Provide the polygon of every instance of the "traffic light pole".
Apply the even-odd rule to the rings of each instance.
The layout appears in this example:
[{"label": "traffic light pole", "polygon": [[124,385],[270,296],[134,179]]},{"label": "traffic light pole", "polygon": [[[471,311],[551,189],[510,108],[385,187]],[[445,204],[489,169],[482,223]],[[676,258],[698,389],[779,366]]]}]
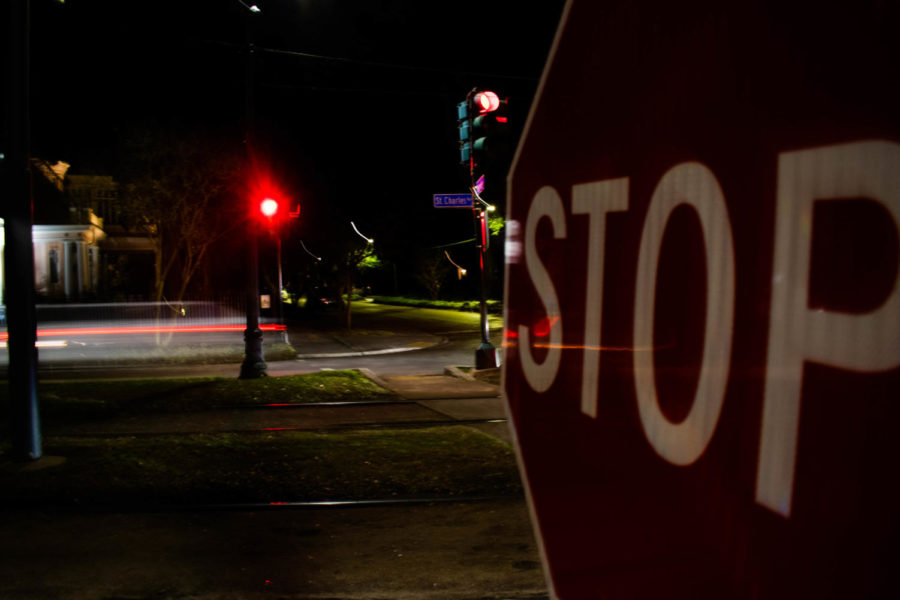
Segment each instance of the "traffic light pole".
[{"label": "traffic light pole", "polygon": [[277,268],[278,290],[278,312],[279,324],[285,327],[282,331],[282,339],[283,343],[289,343],[288,333],[285,324],[284,313],[283,284],[282,251],[282,239],[279,231],[275,232],[277,247]]},{"label": "traffic light pole", "polygon": [[[478,202],[473,201],[473,214],[477,231],[476,237],[479,251],[480,290],[481,294],[480,309],[480,320],[481,342],[475,353],[475,369],[494,368],[498,366],[496,348],[491,344],[487,308],[485,272],[485,257],[488,245],[488,229],[486,221],[487,217],[483,206]],[[476,190],[474,146],[469,156],[470,189],[474,198],[480,200],[480,196]],[[472,89],[465,99],[468,107],[467,116],[469,131],[473,131],[472,121],[473,119],[472,96],[476,89]]]},{"label": "traffic light pole", "polygon": [[480,307],[481,327],[481,343],[476,351],[476,369],[481,369],[497,367],[498,363],[496,353],[496,348],[491,344],[489,336],[489,323],[487,309],[485,270],[485,258],[488,247],[486,213],[482,207],[480,210],[476,210],[476,224],[478,228],[479,250],[479,262],[481,297]]},{"label": "traffic light pole", "polygon": [[[245,356],[240,370],[239,379],[252,379],[266,376],[267,367],[263,354],[263,337],[259,325],[260,309],[259,302],[258,229],[255,203],[252,195],[247,198],[248,216],[248,233],[246,299],[246,328],[244,332]],[[253,12],[248,10],[245,16],[247,40],[245,105],[246,115],[245,155],[248,177],[252,169],[252,137],[254,125],[254,52],[252,29]]]},{"label": "traffic light pole", "polygon": [[255,221],[251,218],[249,222],[248,258],[247,271],[248,276],[247,283],[246,328],[244,332],[245,350],[245,356],[241,368],[239,379],[252,379],[266,376],[267,367],[263,355],[263,337],[259,325],[260,309],[259,305],[258,236],[258,228]]}]

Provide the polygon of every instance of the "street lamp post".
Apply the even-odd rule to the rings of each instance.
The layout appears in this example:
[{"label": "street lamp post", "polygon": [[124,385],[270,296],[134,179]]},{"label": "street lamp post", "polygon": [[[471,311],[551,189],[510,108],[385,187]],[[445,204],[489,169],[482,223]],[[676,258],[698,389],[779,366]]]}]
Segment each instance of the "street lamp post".
[{"label": "street lamp post", "polygon": [[[239,379],[252,379],[266,376],[267,367],[263,354],[263,337],[259,325],[260,310],[259,301],[258,238],[258,227],[255,211],[255,200],[250,193],[248,199],[248,240],[246,296],[246,328],[244,332],[245,354],[239,375]],[[250,6],[238,0],[247,10],[245,17],[247,42],[246,69],[245,109],[246,113],[245,154],[249,175],[252,165],[252,145],[254,122],[254,51],[252,28],[253,15],[259,13],[259,9],[254,5]]]},{"label": "street lamp post", "polygon": [[5,117],[9,145],[0,159],[3,185],[6,191],[4,220],[5,240],[5,270],[7,281],[4,292],[7,310],[10,402],[9,420],[13,459],[22,462],[37,460],[43,457],[37,394],[37,375],[36,324],[32,227],[33,216],[29,159],[30,144],[29,75],[29,0],[13,0],[4,8],[8,18],[9,100]]}]

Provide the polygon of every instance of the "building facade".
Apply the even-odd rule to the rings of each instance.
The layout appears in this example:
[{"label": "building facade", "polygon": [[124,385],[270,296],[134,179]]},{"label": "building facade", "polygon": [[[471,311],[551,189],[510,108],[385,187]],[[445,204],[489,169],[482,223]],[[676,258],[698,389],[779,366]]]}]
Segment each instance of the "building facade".
[{"label": "building facade", "polygon": [[[75,302],[100,299],[107,300],[122,300],[148,297],[154,284],[154,248],[145,234],[127,229],[122,222],[118,185],[111,176],[77,175],[68,173],[69,165],[61,161],[53,164],[37,159],[33,161],[34,222],[33,229],[35,291],[39,302]],[[0,275],[5,289],[6,282],[4,268],[0,263]],[[4,234],[0,228],[0,246],[4,245]]]}]

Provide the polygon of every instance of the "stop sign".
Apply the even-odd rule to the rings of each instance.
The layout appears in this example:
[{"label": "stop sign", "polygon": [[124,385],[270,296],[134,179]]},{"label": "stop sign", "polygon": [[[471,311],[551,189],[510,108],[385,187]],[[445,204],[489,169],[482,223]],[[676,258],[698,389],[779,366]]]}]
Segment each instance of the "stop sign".
[{"label": "stop sign", "polygon": [[529,498],[553,594],[560,598],[835,598],[900,597],[895,571],[900,557],[900,448],[894,432],[900,419],[900,111],[898,10],[889,2],[699,2],[571,0],[567,5],[509,176],[504,387]]}]

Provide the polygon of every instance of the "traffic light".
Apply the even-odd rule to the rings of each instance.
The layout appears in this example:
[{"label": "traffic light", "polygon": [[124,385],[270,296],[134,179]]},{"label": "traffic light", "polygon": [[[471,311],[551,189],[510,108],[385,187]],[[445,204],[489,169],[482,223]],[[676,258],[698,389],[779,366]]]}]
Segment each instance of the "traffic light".
[{"label": "traffic light", "polygon": [[488,160],[492,160],[504,154],[508,146],[506,132],[508,125],[508,119],[506,113],[506,103],[502,102],[494,111],[478,115],[473,120],[472,125],[473,147],[475,156]]},{"label": "traffic light", "polygon": [[271,225],[278,219],[281,207],[279,202],[275,199],[271,197],[265,197],[260,201],[259,208],[260,215]]},{"label": "traffic light", "polygon": [[260,213],[266,218],[270,220],[274,219],[277,215],[280,207],[278,201],[272,198],[268,197],[262,200],[260,204]]},{"label": "traffic light", "polygon": [[471,158],[471,143],[470,139],[471,123],[469,116],[471,112],[468,99],[459,104],[457,108],[458,114],[458,122],[460,149],[460,164],[468,165]]},{"label": "traffic light", "polygon": [[506,112],[507,100],[502,100],[492,91],[472,91],[465,101],[459,104],[457,117],[459,124],[460,158],[461,164],[473,166],[482,160],[491,160],[504,153],[507,147],[506,136],[508,121]]}]

